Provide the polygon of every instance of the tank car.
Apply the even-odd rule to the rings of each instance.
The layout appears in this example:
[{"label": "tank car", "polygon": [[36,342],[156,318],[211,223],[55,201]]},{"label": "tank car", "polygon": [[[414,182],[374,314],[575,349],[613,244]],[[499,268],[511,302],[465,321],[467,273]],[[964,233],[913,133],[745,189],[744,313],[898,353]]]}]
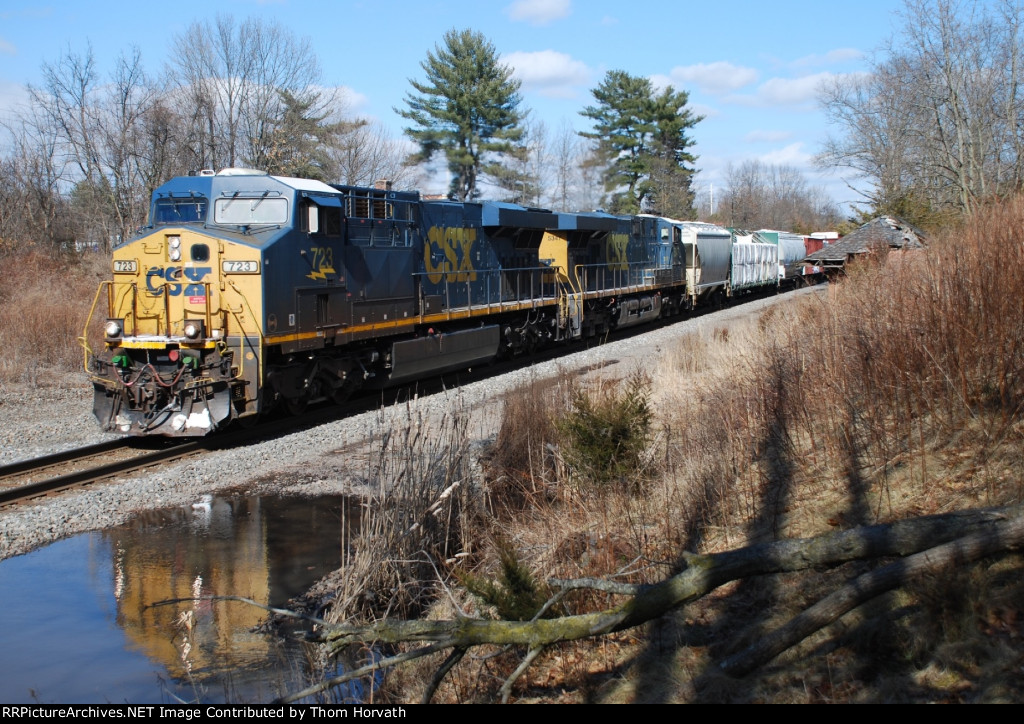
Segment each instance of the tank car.
[{"label": "tank car", "polygon": [[537,347],[641,323],[688,307],[685,237],[679,224],[650,217],[618,217],[600,213],[566,214],[502,203],[423,200],[418,193],[327,184],[241,169],[171,179],[152,194],[150,225],[138,236],[113,250],[112,279],[100,285],[92,312],[104,316],[102,348],[87,351],[87,370],[94,386],[94,412],[104,429],[136,435],[203,436],[236,420],[245,422],[281,404],[297,415],[314,400],[342,400],[363,385],[381,386],[469,366],[501,356],[528,353]]}]

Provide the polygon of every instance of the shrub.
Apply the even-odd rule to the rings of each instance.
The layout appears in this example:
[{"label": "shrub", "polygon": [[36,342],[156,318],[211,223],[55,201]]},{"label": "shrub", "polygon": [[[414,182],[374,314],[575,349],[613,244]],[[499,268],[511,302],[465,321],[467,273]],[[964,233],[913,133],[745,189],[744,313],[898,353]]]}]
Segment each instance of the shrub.
[{"label": "shrub", "polygon": [[[0,381],[39,383],[43,374],[75,373],[83,369],[83,352],[78,341],[87,322],[86,318],[99,282],[110,271],[108,255],[88,254],[79,258],[65,257],[56,258],[30,251],[18,256],[7,254],[0,265],[0,346],[4,351],[0,364]],[[95,326],[101,326],[102,319]]]},{"label": "shrub", "polygon": [[[531,620],[540,610],[551,594],[549,587],[538,583],[529,568],[520,561],[514,548],[508,541],[498,540],[497,545],[500,567],[498,582],[471,575],[462,576],[461,582],[469,592],[477,596],[490,606],[494,606],[498,617],[503,620],[515,620],[520,621]],[[550,609],[544,613],[548,618],[555,613],[555,609]]]},{"label": "shrub", "polygon": [[650,403],[651,379],[641,370],[636,370],[621,384],[617,381],[599,385],[596,390],[588,390],[576,384],[570,391],[570,408],[556,424],[562,440],[564,457],[569,466],[580,479],[587,479],[602,485],[617,481],[629,483],[630,487],[637,485],[643,477],[645,453],[648,445],[653,414]]}]

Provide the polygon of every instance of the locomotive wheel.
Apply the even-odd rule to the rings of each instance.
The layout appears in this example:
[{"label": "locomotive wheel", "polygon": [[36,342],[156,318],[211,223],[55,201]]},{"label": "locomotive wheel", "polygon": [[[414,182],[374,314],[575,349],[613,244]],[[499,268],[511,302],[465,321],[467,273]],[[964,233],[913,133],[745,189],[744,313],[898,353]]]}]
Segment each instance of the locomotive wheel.
[{"label": "locomotive wheel", "polygon": [[284,400],[286,408],[291,415],[296,416],[300,416],[305,413],[308,406],[308,398],[287,398]]}]

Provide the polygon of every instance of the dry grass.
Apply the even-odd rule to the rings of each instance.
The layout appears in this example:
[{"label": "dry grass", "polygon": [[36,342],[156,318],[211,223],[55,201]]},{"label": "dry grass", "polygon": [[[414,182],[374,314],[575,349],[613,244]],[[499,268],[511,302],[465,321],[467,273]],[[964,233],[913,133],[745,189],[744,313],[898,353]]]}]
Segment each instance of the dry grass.
[{"label": "dry grass", "polygon": [[450,584],[455,565],[475,549],[470,519],[474,514],[469,491],[472,472],[466,413],[456,400],[440,418],[428,413],[419,399],[380,412],[366,452],[352,456],[367,461],[364,473],[365,497],[346,508],[354,520],[342,527],[353,534],[344,544],[344,566],[325,584],[333,597],[326,617],[332,621],[389,616],[414,616]]},{"label": "dry grass", "polygon": [[[854,266],[840,284],[728,327],[708,325],[648,368],[652,417],[644,450],[633,465],[644,485],[587,484],[581,462],[567,452],[565,417],[612,398],[623,381],[607,379],[583,388],[565,376],[549,382],[536,381],[506,398],[499,440],[475,469],[458,414],[429,431],[412,411],[401,424],[385,423],[368,477],[386,512],[400,486],[420,491],[376,521],[366,518],[347,587],[350,610],[370,610],[359,600],[364,580],[378,602],[373,613],[415,609],[388,598],[396,589],[418,604],[433,597],[431,616],[496,616],[496,610],[458,585],[456,571],[472,571],[477,591],[508,578],[509,557],[531,579],[599,577],[629,582],[654,582],[680,570],[682,551],[720,551],[763,540],[797,537],[917,515],[1020,501],[1024,490],[1021,451],[1024,434],[1024,246],[1012,230],[1024,228],[1024,204],[995,207],[922,253],[881,255]],[[1006,556],[941,576],[916,580],[861,607],[743,680],[723,676],[716,662],[773,629],[868,567],[854,563],[829,571],[761,577],[732,584],[640,630],[548,649],[513,690],[520,701],[579,702],[766,702],[1017,701],[1024,691],[1022,557]],[[468,655],[446,678],[435,701],[491,701],[525,652],[498,649]],[[383,697],[415,701],[443,659],[438,657],[395,672]],[[577,592],[562,600],[565,614],[604,609],[620,600],[608,593]],[[443,492],[455,483],[463,497],[436,508]],[[423,520],[436,522],[429,538],[417,537]]]},{"label": "dry grass", "polygon": [[110,263],[107,255],[90,254],[77,258],[56,257],[34,251],[17,254],[9,253],[0,258],[0,350],[0,382],[24,382],[32,385],[41,384],[44,376],[61,375],[82,370],[83,352],[78,341],[86,322],[86,317],[100,281],[109,276]]},{"label": "dry grass", "polygon": [[[757,541],[802,536],[903,517],[1020,501],[1024,484],[1020,452],[1024,428],[1024,243],[1014,235],[1024,224],[1024,204],[989,209],[966,227],[952,231],[924,253],[882,254],[853,266],[844,281],[800,303],[778,305],[743,324],[702,329],[653,366],[651,399],[657,414],[647,456],[657,474],[641,489],[568,484],[558,421],[572,397],[536,383],[507,401],[498,451],[491,459],[490,476],[520,481],[494,490],[482,540],[514,541],[518,556],[540,579],[597,576],[629,581],[654,581],[678,570],[680,550],[724,550]],[[637,634],[565,645],[542,655],[516,689],[522,700],[565,701],[721,702],[1013,701],[1024,691],[1020,558],[1006,557],[945,576],[919,581],[861,607],[743,681],[720,675],[715,661],[785,621],[863,569],[854,564],[829,572],[769,577],[734,584]],[[442,701],[484,701],[492,698],[523,652],[509,652],[460,664],[438,695]],[[566,599],[568,613],[607,607],[614,598],[593,592]],[[478,559],[477,574],[497,576],[499,556],[485,548]]]}]

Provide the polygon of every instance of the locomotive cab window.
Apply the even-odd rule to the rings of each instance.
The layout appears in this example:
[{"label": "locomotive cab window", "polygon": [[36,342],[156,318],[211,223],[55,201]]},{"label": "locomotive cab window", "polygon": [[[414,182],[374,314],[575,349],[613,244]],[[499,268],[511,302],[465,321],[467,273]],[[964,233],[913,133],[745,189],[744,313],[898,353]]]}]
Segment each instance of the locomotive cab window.
[{"label": "locomotive cab window", "polygon": [[154,225],[166,225],[186,223],[199,223],[205,221],[208,201],[205,197],[192,196],[185,198],[163,198],[157,199],[154,208]]},{"label": "locomotive cab window", "polygon": [[303,203],[299,215],[299,229],[313,235],[322,235],[330,237],[340,236],[342,223],[340,201],[333,199],[315,199]]}]

